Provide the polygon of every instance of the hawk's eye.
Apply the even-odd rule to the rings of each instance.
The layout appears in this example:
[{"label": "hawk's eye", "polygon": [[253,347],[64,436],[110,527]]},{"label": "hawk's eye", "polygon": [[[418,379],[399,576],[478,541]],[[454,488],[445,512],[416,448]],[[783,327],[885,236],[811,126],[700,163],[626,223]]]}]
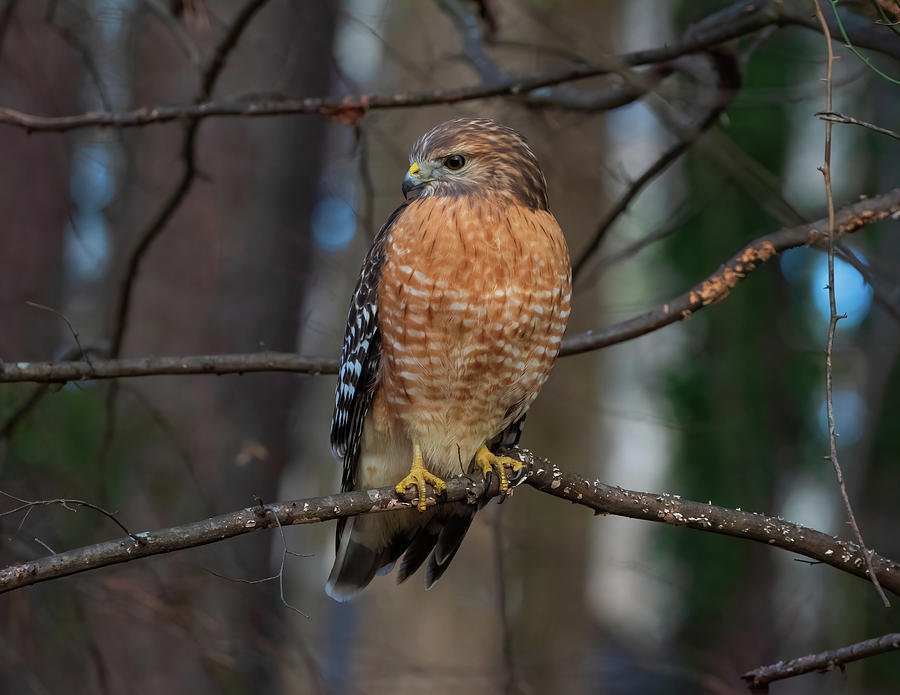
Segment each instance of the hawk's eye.
[{"label": "hawk's eye", "polygon": [[444,166],[448,169],[453,171],[461,169],[465,163],[465,158],[460,155],[456,154],[448,157],[444,160]]}]

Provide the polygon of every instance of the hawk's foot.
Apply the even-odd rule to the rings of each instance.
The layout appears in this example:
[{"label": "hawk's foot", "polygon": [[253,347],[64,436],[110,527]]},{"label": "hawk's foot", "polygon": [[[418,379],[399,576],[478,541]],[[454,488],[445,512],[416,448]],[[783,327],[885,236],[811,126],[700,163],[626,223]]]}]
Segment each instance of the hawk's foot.
[{"label": "hawk's foot", "polygon": [[493,471],[496,471],[500,480],[500,492],[505,493],[509,487],[509,483],[505,468],[510,468],[515,474],[523,468],[523,464],[519,461],[509,456],[497,456],[490,451],[484,443],[475,454],[475,462],[476,468],[481,470],[489,487]]},{"label": "hawk's foot", "polygon": [[399,482],[395,488],[398,493],[403,494],[409,487],[417,486],[418,498],[417,508],[421,512],[426,511],[426,484],[431,484],[437,496],[446,489],[446,482],[430,472],[425,468],[420,446],[414,443],[414,455],[410,473]]}]

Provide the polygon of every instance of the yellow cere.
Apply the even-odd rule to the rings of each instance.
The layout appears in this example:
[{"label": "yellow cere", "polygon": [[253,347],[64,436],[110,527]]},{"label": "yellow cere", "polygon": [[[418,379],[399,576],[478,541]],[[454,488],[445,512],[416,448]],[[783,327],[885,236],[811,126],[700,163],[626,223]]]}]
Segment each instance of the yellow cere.
[{"label": "yellow cere", "polygon": [[420,169],[419,165],[417,163],[413,163],[410,167],[408,171],[408,173],[412,176],[416,177],[419,175]]}]

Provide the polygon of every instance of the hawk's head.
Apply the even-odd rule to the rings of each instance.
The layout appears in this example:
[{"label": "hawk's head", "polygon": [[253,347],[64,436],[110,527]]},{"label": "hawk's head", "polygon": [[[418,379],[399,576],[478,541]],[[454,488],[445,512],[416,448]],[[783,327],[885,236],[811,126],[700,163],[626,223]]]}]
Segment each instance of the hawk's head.
[{"label": "hawk's head", "polygon": [[535,209],[548,209],[546,182],[533,152],[523,137],[517,131],[488,119],[456,119],[441,124],[431,129],[416,142],[410,151],[410,167],[403,181],[403,193],[406,198],[433,196],[452,196],[476,194],[497,196],[513,203]]}]

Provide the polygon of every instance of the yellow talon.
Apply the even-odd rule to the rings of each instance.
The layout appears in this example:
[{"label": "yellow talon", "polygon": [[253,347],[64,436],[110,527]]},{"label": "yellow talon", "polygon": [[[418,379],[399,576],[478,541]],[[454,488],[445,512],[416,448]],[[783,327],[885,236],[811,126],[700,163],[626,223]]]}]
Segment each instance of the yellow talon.
[{"label": "yellow talon", "polygon": [[500,480],[500,491],[505,492],[509,486],[508,480],[505,469],[507,467],[511,468],[513,472],[517,472],[524,466],[521,462],[511,457],[505,456],[498,456],[494,454],[483,443],[475,455],[475,461],[476,467],[480,469],[485,477],[492,471],[496,471]]},{"label": "yellow talon", "polygon": [[401,494],[405,493],[407,489],[415,485],[418,492],[418,510],[422,512],[426,511],[426,483],[430,483],[433,487],[436,495],[442,493],[446,488],[446,482],[425,469],[421,448],[418,444],[414,444],[414,456],[409,474],[396,485],[396,491]]}]

